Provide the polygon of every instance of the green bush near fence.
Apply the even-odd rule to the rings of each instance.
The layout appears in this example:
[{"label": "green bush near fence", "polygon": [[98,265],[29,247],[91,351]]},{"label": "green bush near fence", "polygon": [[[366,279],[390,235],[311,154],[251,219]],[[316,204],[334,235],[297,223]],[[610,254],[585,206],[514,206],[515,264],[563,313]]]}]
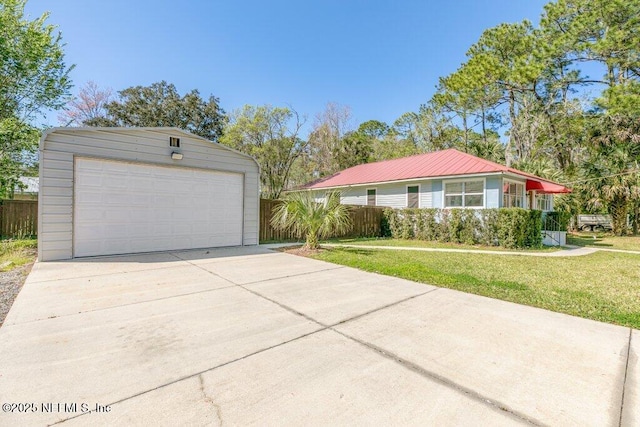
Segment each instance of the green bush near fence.
[{"label": "green bush near fence", "polygon": [[403,239],[411,239],[468,244],[480,244],[490,246],[500,246],[508,248],[540,247],[542,242],[541,230],[542,226],[542,219],[540,211],[517,208],[502,208],[481,210],[467,209],[385,209],[383,216],[383,220],[381,228],[384,236]]}]

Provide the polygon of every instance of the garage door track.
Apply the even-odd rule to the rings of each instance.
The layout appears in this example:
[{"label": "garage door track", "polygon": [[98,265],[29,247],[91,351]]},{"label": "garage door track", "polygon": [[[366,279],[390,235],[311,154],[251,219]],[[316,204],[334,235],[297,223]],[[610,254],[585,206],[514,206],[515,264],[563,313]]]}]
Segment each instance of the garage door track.
[{"label": "garage door track", "polygon": [[640,332],[630,329],[375,274],[256,247],[231,248],[99,258],[36,264],[0,331],[0,425],[278,425],[568,425],[640,425]]}]

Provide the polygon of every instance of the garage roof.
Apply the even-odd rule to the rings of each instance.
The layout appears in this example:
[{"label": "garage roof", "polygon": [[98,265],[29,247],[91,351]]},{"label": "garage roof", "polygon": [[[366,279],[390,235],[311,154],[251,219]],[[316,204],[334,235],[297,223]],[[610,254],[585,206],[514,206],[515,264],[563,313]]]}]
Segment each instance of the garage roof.
[{"label": "garage roof", "polygon": [[120,132],[143,131],[164,133],[169,132],[179,133],[187,137],[199,140],[206,143],[215,145],[220,148],[234,152],[240,155],[251,159],[259,166],[257,160],[253,157],[247,154],[227,146],[176,127],[56,127],[45,130],[42,135],[40,142],[40,150],[42,150],[44,141],[48,135],[57,132],[62,132],[66,133],[73,132],[86,132],[97,131]]}]

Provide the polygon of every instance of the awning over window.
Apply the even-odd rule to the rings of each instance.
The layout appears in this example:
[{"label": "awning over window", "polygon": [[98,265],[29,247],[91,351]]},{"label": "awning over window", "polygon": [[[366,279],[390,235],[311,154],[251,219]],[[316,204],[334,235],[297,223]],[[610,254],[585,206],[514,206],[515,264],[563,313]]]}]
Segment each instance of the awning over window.
[{"label": "awning over window", "polygon": [[534,190],[539,193],[551,194],[570,193],[571,190],[559,184],[540,180],[527,179],[526,184],[526,190],[529,191]]}]

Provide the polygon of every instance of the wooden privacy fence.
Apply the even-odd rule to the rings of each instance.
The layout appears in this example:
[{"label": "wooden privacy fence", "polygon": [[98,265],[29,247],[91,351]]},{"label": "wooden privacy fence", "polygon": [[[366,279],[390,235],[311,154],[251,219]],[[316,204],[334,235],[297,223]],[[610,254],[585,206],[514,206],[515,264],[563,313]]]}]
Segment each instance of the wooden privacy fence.
[{"label": "wooden privacy fence", "polygon": [[259,228],[259,242],[274,241],[274,240],[279,241],[296,240],[296,236],[289,230],[279,230],[272,227],[270,222],[273,214],[273,211],[279,202],[278,200],[260,199]]},{"label": "wooden privacy fence", "polygon": [[352,230],[344,236],[335,236],[338,237],[381,237],[381,226],[384,208],[383,207],[367,206],[359,206],[349,205],[353,224]]},{"label": "wooden privacy fence", "polygon": [[[366,206],[359,206],[349,205],[353,226],[352,230],[344,235],[331,237],[373,237],[380,236],[381,232],[381,227],[382,215],[384,208],[380,207]],[[276,241],[299,240],[290,230],[278,230],[271,226],[271,220],[275,206],[280,202],[276,200],[260,199],[260,227],[259,238],[260,242]]]},{"label": "wooden privacy fence", "polygon": [[38,204],[37,200],[0,200],[0,238],[20,238],[33,236],[37,236],[38,208]]},{"label": "wooden privacy fence", "polygon": [[[38,200],[1,200],[0,205],[0,234],[2,238],[11,238],[33,236],[37,236]],[[383,208],[367,206],[349,206],[353,225],[352,231],[343,236],[332,236],[336,237],[372,237],[379,236],[381,232],[381,224]],[[278,230],[271,226],[270,222],[275,206],[280,202],[276,200],[260,199],[260,242],[275,241],[299,240],[290,230]]]}]

